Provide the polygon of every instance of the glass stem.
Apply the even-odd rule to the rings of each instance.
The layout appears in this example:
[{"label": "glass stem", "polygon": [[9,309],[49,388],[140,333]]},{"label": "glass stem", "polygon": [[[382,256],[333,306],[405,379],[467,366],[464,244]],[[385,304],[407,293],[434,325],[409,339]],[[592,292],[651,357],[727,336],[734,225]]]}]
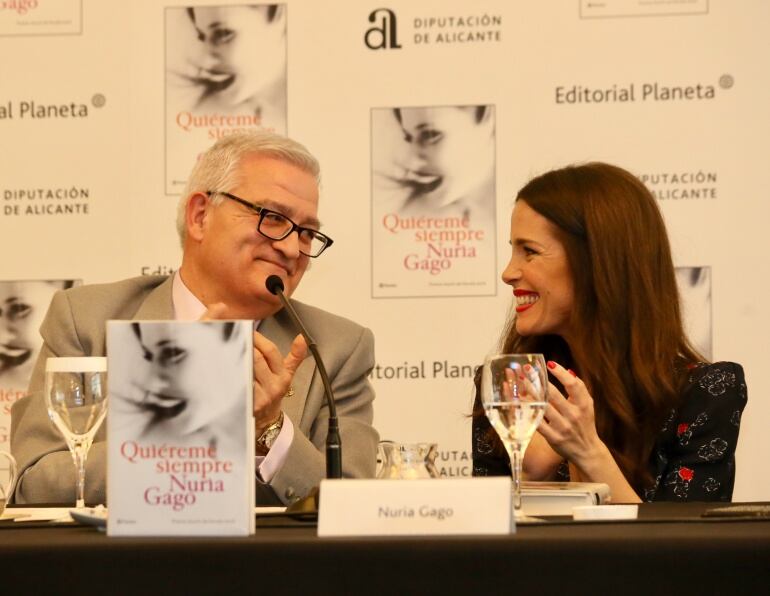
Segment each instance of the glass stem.
[{"label": "glass stem", "polygon": [[514,488],[513,494],[514,502],[514,510],[518,512],[521,508],[521,488],[522,466],[522,450],[517,446],[513,446],[511,459],[513,480]]},{"label": "glass stem", "polygon": [[76,442],[72,450],[72,454],[76,469],[77,478],[76,489],[76,508],[85,508],[84,496],[85,476],[85,471],[88,448],[87,444]]}]

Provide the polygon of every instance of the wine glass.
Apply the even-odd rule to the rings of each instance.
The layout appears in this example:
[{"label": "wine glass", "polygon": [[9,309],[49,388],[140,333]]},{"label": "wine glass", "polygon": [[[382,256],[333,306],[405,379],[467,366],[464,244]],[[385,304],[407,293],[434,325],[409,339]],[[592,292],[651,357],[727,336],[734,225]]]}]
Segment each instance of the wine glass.
[{"label": "wine glass", "polygon": [[6,504],[12,495],[14,489],[17,470],[15,458],[9,453],[4,451],[0,451],[0,458],[6,459],[8,463],[8,467],[7,470],[0,470],[0,472],[7,472],[7,481],[3,482],[1,477],[5,474],[0,473],[0,515],[2,515]]},{"label": "wine glass", "polygon": [[501,439],[510,457],[514,488],[514,513],[517,519],[525,518],[521,510],[521,483],[523,455],[533,435],[543,418],[547,404],[548,392],[548,377],[544,358],[542,354],[496,354],[486,358],[482,373],[481,398],[485,412],[491,424]]},{"label": "wine glass", "polygon": [[84,508],[84,492],[86,459],[94,437],[105,417],[107,409],[107,359],[103,357],[61,357],[46,359],[45,394],[49,417],[64,437],[72,456],[77,472],[76,495],[77,493],[76,508]]}]

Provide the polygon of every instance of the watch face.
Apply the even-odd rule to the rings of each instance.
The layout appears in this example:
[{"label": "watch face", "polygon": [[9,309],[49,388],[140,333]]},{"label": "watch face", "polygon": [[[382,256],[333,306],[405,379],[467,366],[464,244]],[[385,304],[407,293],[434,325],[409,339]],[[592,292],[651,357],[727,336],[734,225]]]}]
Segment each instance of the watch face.
[{"label": "watch face", "polygon": [[281,430],[283,423],[283,414],[279,419],[279,420],[270,425],[257,440],[257,444],[269,449],[275,441]]},{"label": "watch face", "polygon": [[277,437],[280,432],[280,427],[278,428],[271,428],[266,431],[264,438],[262,442],[266,447],[270,448],[275,441]]}]

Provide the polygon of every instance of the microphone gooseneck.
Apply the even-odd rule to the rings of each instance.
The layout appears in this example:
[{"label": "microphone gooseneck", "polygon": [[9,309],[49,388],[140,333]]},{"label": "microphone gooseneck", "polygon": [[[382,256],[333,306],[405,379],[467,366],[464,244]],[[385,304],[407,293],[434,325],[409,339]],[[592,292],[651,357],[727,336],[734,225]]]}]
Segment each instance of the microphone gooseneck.
[{"label": "microphone gooseneck", "polygon": [[278,275],[270,275],[266,280],[265,286],[269,292],[279,297],[283,306],[291,318],[295,326],[304,338],[317,366],[323,385],[329,411],[328,428],[326,443],[326,472],[327,478],[342,478],[341,451],[341,441],[334,397],[325,367],[318,351],[316,343],[307,330],[291,304],[284,294],[284,283]]}]

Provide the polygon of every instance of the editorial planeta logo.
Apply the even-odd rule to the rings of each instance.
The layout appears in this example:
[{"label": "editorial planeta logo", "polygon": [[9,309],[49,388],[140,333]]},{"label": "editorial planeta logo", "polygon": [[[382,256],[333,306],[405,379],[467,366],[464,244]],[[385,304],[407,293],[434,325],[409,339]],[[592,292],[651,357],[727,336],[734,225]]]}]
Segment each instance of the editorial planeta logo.
[{"label": "editorial planeta logo", "polygon": [[491,42],[500,42],[502,37],[502,15],[488,13],[455,15],[450,14],[434,15],[423,15],[412,17],[407,21],[409,27],[406,32],[400,32],[396,13],[390,8],[377,8],[368,15],[369,26],[364,35],[364,44],[372,50],[402,49],[402,38],[416,46],[465,44]]},{"label": "editorial planeta logo", "polygon": [[175,268],[165,265],[146,265],[141,267],[140,272],[141,276],[152,276],[161,275],[170,276],[175,272]]},{"label": "editorial planeta logo", "polygon": [[370,378],[378,380],[444,379],[473,379],[478,367],[474,365],[453,363],[446,360],[435,360],[431,362],[423,360],[409,362],[409,360],[397,365],[377,363],[369,374]]},{"label": "editorial planeta logo", "polygon": [[[31,99],[29,100],[0,100],[0,120],[39,120],[62,119],[78,119],[87,118],[91,112],[88,104],[77,101],[46,103]],[[106,99],[104,95],[97,93],[92,96],[90,103],[90,107],[100,109],[106,105]]]},{"label": "editorial planeta logo", "polygon": [[717,96],[717,89],[726,90],[732,88],[734,82],[731,75],[721,75],[716,85],[702,82],[697,82],[690,84],[664,84],[656,81],[639,83],[614,84],[610,86],[592,86],[575,84],[555,87],[554,99],[556,104],[605,104],[647,102],[700,101],[712,100]]}]

